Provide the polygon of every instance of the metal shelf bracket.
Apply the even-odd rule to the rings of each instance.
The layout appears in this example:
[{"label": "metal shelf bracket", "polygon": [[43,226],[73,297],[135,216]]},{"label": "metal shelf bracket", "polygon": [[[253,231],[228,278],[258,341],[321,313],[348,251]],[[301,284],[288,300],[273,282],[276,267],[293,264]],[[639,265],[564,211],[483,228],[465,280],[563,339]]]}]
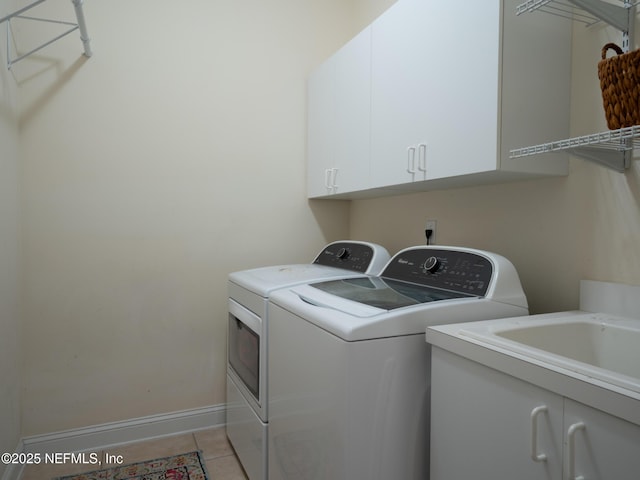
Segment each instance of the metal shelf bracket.
[{"label": "metal shelf bracket", "polygon": [[622,32],[622,48],[624,52],[628,52],[632,46],[635,14],[638,1],[634,3],[630,0],[623,0],[623,6],[619,6],[600,0],[528,0],[516,7],[516,16],[529,12],[539,11],[567,18],[584,23],[589,26],[599,22],[603,21]]},{"label": "metal shelf bracket", "polygon": [[623,174],[627,168],[629,168],[631,161],[632,151],[627,150],[623,151],[619,151],[607,150],[595,147],[577,147],[569,150],[569,152],[583,159],[596,163],[600,165],[616,171]]},{"label": "metal shelf bracket", "polygon": [[[0,18],[0,24],[6,22],[7,26],[6,30],[7,42],[7,68],[11,69],[12,65],[58,40],[79,29],[81,39],[83,43],[84,56],[92,57],[92,52],[84,15],[83,8],[84,0],[71,0],[74,6],[77,23],[33,17],[22,15],[26,12],[48,0],[36,0],[30,4],[4,17]],[[10,39],[10,21],[15,18],[33,21],[52,23],[69,26],[70,28],[54,38],[15,58],[11,58]]]},{"label": "metal shelf bracket", "polygon": [[599,0],[569,0],[575,5],[595,16],[601,19],[610,25],[623,32],[628,31],[630,23],[629,14],[630,9],[629,6],[622,7]]}]

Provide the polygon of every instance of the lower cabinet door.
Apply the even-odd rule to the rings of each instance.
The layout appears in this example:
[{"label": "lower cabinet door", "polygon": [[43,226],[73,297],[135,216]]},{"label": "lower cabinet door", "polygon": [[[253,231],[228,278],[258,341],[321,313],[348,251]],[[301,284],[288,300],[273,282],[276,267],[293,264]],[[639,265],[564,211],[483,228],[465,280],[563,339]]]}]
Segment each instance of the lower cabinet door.
[{"label": "lower cabinet door", "polygon": [[432,353],[431,462],[431,480],[450,480],[467,478],[477,480],[515,479],[522,480],[562,480],[563,401],[562,397],[507,375],[434,347]]},{"label": "lower cabinet door", "polygon": [[431,480],[446,480],[468,478],[476,480],[514,479],[593,480],[640,479],[640,426],[596,409],[545,390],[510,376],[434,347],[432,353],[431,462]]},{"label": "lower cabinet door", "polygon": [[565,416],[564,420],[565,434],[565,478],[570,480],[579,479],[590,480],[633,479],[640,478],[640,426],[634,424],[569,399],[565,399]]}]

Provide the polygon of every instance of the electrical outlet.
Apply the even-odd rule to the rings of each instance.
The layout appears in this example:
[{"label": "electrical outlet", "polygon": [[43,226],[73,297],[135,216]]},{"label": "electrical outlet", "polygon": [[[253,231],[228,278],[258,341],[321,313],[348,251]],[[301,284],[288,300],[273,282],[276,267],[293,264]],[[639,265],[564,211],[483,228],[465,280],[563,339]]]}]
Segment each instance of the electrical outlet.
[{"label": "electrical outlet", "polygon": [[430,245],[436,244],[436,229],[437,221],[435,220],[427,220],[425,230],[425,237],[426,235],[426,231],[431,231],[431,233],[430,237],[425,240],[427,240],[427,244]]}]

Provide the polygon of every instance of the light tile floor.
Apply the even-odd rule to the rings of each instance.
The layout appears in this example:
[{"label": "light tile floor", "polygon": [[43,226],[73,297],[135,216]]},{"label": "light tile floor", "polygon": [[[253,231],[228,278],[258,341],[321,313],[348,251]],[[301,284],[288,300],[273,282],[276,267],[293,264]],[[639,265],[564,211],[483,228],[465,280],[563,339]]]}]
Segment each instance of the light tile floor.
[{"label": "light tile floor", "polygon": [[[227,439],[224,426],[201,431],[128,444],[96,451],[102,463],[100,468],[104,468],[106,456],[121,456],[124,465],[197,450],[201,450],[211,480],[248,480],[232,448]],[[21,480],[49,480],[58,476],[96,470],[96,465],[81,465],[69,463],[53,464],[42,464],[36,465],[27,465],[23,471]]]}]

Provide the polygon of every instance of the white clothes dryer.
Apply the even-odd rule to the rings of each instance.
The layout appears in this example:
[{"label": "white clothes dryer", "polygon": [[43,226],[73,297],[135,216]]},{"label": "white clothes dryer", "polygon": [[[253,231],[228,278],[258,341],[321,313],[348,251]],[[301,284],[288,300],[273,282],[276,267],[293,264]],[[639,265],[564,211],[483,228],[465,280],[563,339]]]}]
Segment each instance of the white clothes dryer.
[{"label": "white clothes dryer", "polygon": [[312,283],[275,291],[269,301],[269,480],[294,480],[317,479],[349,480],[428,479],[429,471],[430,350],[424,339],[427,326],[528,314],[528,305],[515,268],[506,258],[492,253],[465,248],[434,246],[421,246],[403,250],[393,257],[379,277],[356,277]]},{"label": "white clothes dryer", "polygon": [[251,480],[265,480],[268,470],[267,438],[268,418],[267,402],[268,382],[268,317],[267,304],[270,294],[277,289],[314,281],[377,274],[383,269],[390,257],[386,249],[377,244],[355,241],[338,241],[325,246],[311,264],[278,265],[235,272],[229,275],[229,310],[227,380],[227,435],[248,475]]}]

